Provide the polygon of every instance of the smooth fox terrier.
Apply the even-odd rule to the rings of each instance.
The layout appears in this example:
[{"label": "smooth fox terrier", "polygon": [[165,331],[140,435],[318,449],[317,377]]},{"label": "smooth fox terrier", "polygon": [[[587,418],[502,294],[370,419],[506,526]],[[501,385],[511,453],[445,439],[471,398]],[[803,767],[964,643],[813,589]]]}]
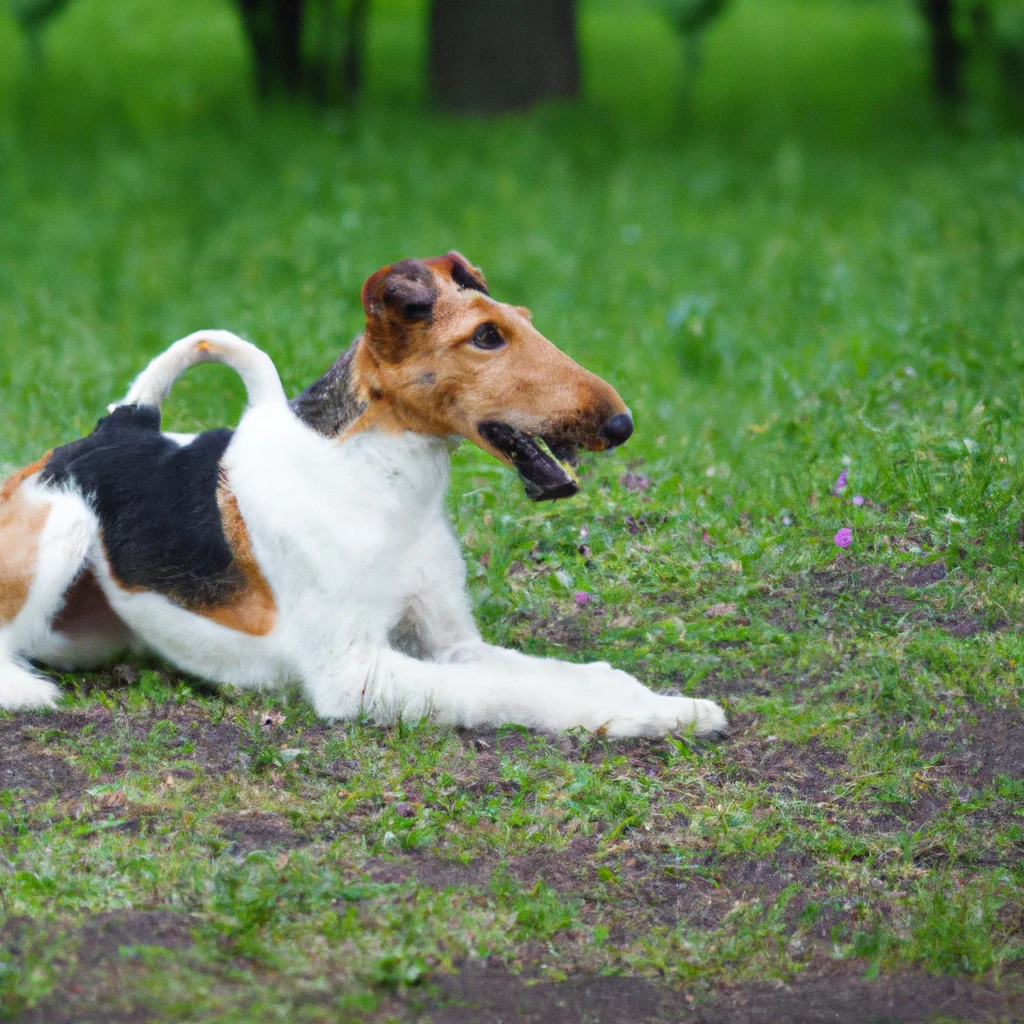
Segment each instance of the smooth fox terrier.
[{"label": "smooth fox terrier", "polygon": [[[691,728],[699,735],[725,734],[725,714],[711,701],[659,694],[606,663],[576,664],[530,656],[484,643],[472,617],[461,552],[444,509],[451,449],[463,437],[517,470],[531,499],[562,498],[578,490],[572,466],[578,449],[603,450],[619,445],[633,432],[631,415],[614,389],[561,352],[532,326],[530,311],[493,300],[481,273],[455,252],[438,258],[397,262],[372,275],[361,290],[367,328],[327,372],[290,403],[268,355],[226,331],[199,332],[177,343],[151,363],[91,435],[54,450],[9,478],[0,490],[0,709],[53,707],[60,691],[28,668],[29,660],[63,670],[97,667],[124,649],[153,651],[181,670],[212,681],[262,689],[298,682],[321,716],[336,720],[365,714],[375,721],[424,718],[471,728],[513,723],[550,731],[579,727],[613,736],[658,736]],[[223,361],[241,373],[250,401],[238,427],[183,437],[160,432],[160,405],[180,372],[199,361]]]}]

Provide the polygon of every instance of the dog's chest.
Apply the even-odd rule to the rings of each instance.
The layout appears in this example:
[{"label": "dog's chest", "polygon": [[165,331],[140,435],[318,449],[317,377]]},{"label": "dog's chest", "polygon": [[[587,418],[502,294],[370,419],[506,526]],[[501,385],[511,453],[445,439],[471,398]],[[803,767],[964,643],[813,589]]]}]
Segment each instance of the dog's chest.
[{"label": "dog's chest", "polygon": [[274,589],[287,603],[321,596],[334,602],[389,603],[405,595],[422,568],[416,564],[421,539],[435,532],[444,515],[443,500],[448,478],[448,453],[442,441],[410,435],[358,435],[341,445],[325,440],[292,419],[288,424],[274,423],[271,417],[245,418],[223,460],[230,485],[248,527],[256,557]]}]

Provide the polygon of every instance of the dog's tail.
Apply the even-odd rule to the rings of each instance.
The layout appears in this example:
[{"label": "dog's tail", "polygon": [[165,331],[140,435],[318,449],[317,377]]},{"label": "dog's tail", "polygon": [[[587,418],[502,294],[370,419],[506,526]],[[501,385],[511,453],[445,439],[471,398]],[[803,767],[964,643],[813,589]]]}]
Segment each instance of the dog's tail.
[{"label": "dog's tail", "polygon": [[246,389],[249,407],[267,404],[287,404],[287,399],[274,363],[265,352],[227,330],[198,331],[178,341],[152,360],[133,382],[125,398],[109,407],[111,412],[119,405],[148,405],[160,408],[178,377],[190,367],[202,362],[218,362],[229,366],[239,374]]}]

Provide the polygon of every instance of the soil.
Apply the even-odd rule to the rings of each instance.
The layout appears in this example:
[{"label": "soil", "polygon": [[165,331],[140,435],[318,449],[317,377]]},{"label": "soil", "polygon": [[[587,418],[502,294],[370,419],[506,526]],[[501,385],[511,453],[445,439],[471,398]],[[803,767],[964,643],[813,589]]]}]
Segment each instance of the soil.
[{"label": "soil", "polygon": [[865,964],[846,962],[814,965],[788,985],[764,983],[730,986],[710,995],[669,989],[642,979],[622,977],[571,977],[560,984],[514,974],[495,964],[464,964],[459,973],[431,978],[438,990],[427,1006],[407,1004],[405,1019],[444,1024],[632,1024],[664,1024],[682,1022],[701,1024],[915,1024],[937,1018],[974,1024],[1021,1019],[1024,1003],[1019,986],[1006,985],[1002,991],[969,980],[912,973],[865,980]]},{"label": "soil", "polygon": [[53,734],[62,733],[73,736],[90,727],[92,735],[98,738],[111,736],[119,728],[123,729],[124,742],[144,739],[157,721],[171,721],[177,727],[180,744],[191,743],[195,749],[190,755],[182,755],[182,760],[191,759],[208,772],[218,774],[238,768],[238,752],[241,733],[237,726],[229,722],[211,723],[204,709],[188,704],[167,703],[153,710],[149,717],[125,717],[123,722],[115,722],[116,711],[100,706],[92,706],[87,711],[59,712],[46,714],[20,713],[10,720],[0,720],[0,747],[6,754],[0,769],[0,788],[22,788],[43,796],[55,795],[72,796],[85,787],[84,779],[55,753],[42,748],[60,739]]},{"label": "soil", "polygon": [[[677,990],[640,978],[573,975],[563,982],[549,982],[528,971],[516,975],[498,963],[465,962],[457,973],[431,976],[429,985],[388,1000],[383,1012],[390,1018],[448,1024],[662,1024],[692,1021],[696,1024],[832,1024],[922,1024],[937,1017],[973,1024],[1024,1019],[1022,980],[1014,975],[1005,979],[1002,989],[963,979],[910,972],[865,980],[865,963],[823,960],[814,962],[790,984],[764,983],[723,986],[713,992]],[[142,945],[182,951],[191,946],[193,922],[185,915],[162,911],[120,911],[93,916],[74,933],[78,958],[73,972],[61,987],[16,1019],[19,1024],[152,1024],[162,1018],[159,1009],[122,1002],[123,981],[136,965],[122,954],[123,947]],[[0,947],[15,953],[34,925],[26,918],[13,919],[0,934]]]},{"label": "soil", "polygon": [[22,714],[8,720],[0,720],[0,750],[4,754],[0,763],[0,790],[7,789],[19,791],[24,802],[33,803],[55,796],[74,796],[82,792],[86,784],[84,777],[63,760],[42,750],[33,737],[33,728],[44,724],[48,728],[57,716]]},{"label": "soil", "polygon": [[230,852],[234,855],[243,855],[258,850],[293,849],[309,842],[306,838],[293,830],[282,815],[266,812],[255,812],[250,814],[240,814],[218,818],[217,822],[221,827],[225,835],[231,842]]},{"label": "soil", "polygon": [[764,783],[769,793],[802,799],[814,803],[832,800],[834,786],[850,770],[846,754],[826,746],[814,739],[799,745],[782,742],[771,742],[752,732],[739,733],[728,748],[727,756],[733,767],[733,772],[740,780],[749,784]]},{"label": "soil", "polygon": [[[147,911],[118,911],[94,915],[72,934],[77,949],[75,969],[63,984],[35,1006],[16,1019],[19,1024],[150,1024],[161,1019],[159,1013],[144,1007],[123,1004],[119,993],[127,987],[121,984],[122,975],[131,976],[135,963],[121,954],[122,947],[138,945],[153,946],[182,951],[193,943],[191,932],[194,923],[184,914],[151,910]],[[29,918],[11,920],[0,934],[0,948],[15,952],[34,927]]]},{"label": "soil", "polygon": [[509,621],[525,637],[542,638],[550,644],[573,652],[593,648],[605,624],[605,615],[599,608],[583,608],[572,614],[562,614],[556,611],[544,613],[533,610],[514,613]]},{"label": "soil", "polygon": [[466,963],[458,973],[431,979],[438,989],[436,997],[429,1002],[428,1013],[417,1019],[428,1019],[434,1024],[592,1024],[638,1024],[659,1019],[664,1003],[662,990],[644,979],[613,977],[574,978],[562,983],[526,984],[524,979],[499,966]]},{"label": "soil", "polygon": [[944,777],[973,788],[980,788],[991,785],[997,776],[1003,775],[1018,779],[1024,778],[1024,714],[1019,707],[1013,710],[1001,709],[968,708],[959,714],[961,720],[951,733],[930,732],[919,740],[919,753],[926,758],[937,757],[936,767],[943,769]]},{"label": "soil", "polygon": [[[586,887],[594,876],[595,866],[590,862],[597,845],[592,837],[580,837],[571,841],[566,849],[558,850],[543,849],[506,859],[503,868],[525,888],[532,889],[539,881],[562,893],[572,894]],[[376,863],[370,866],[371,880],[381,883],[403,882],[414,877],[419,884],[438,890],[451,887],[488,889],[495,871],[502,863],[498,857],[487,855],[479,856],[467,864],[434,856],[413,854],[396,861]]]},{"label": "soil", "polygon": [[861,616],[876,618],[885,626],[906,618],[925,627],[941,628],[954,637],[965,638],[990,630],[1006,628],[1007,623],[1000,621],[988,623],[981,617],[964,611],[939,612],[930,601],[926,588],[947,580],[947,572],[943,563],[935,562],[891,567],[857,565],[841,554],[830,569],[798,575],[784,581],[767,595],[769,623],[786,632],[798,632],[806,627],[806,615],[828,618],[834,607],[842,603]]},{"label": "soil", "polygon": [[[818,884],[813,860],[810,856],[780,847],[767,857],[753,859],[738,857],[721,860],[700,858],[689,864],[681,864],[673,853],[631,853],[618,858],[616,895],[618,906],[629,912],[629,920],[610,932],[610,942],[624,942],[629,938],[628,931],[641,923],[673,926],[684,921],[688,927],[713,929],[721,926],[728,914],[740,907],[756,902],[771,903],[790,885],[799,885],[802,891],[789,908],[794,916],[815,896]],[[823,937],[838,919],[836,913],[829,913],[826,921],[821,917]],[[819,895],[819,905],[825,902]]]}]

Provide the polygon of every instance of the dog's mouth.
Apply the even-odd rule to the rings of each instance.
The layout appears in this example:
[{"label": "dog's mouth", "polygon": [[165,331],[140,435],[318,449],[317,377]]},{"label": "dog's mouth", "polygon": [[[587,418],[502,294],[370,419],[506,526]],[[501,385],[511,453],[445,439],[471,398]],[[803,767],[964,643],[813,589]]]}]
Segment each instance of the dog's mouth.
[{"label": "dog's mouth", "polygon": [[523,481],[527,496],[534,501],[552,500],[572,496],[579,491],[579,483],[575,468],[578,464],[577,444],[563,438],[532,436],[500,421],[488,421],[478,425],[477,429],[483,439],[511,462]]}]

